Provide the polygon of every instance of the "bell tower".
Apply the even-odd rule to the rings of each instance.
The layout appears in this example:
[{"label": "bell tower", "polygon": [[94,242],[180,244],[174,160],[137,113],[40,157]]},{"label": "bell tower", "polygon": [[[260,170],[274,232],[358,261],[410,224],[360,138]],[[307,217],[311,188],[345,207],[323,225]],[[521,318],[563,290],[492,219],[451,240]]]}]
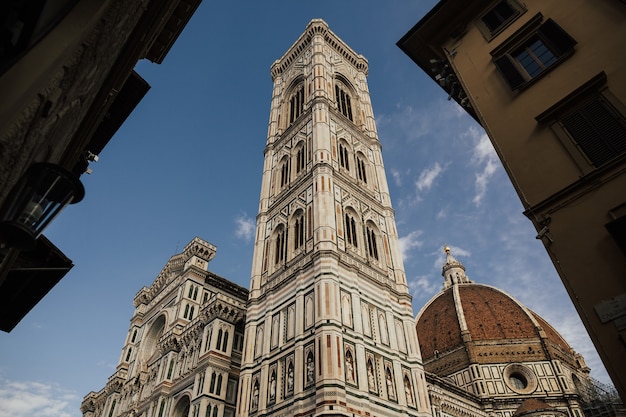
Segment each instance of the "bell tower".
[{"label": "bell tower", "polygon": [[430,410],[414,320],[376,127],[367,84],[368,63],[333,33],[324,21],[315,18],[291,47],[271,68],[273,90],[266,146],[245,331],[245,346],[240,377],[238,416],[366,416],[430,416]]}]

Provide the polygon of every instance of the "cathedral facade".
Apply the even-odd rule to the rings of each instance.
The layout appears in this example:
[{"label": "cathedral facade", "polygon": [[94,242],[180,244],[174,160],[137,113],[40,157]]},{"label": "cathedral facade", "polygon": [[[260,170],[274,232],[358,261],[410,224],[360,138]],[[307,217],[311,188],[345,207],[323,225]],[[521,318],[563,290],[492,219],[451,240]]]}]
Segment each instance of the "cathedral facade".
[{"label": "cathedral facade", "polygon": [[[172,257],[150,287],[143,288],[134,299],[135,310],[117,369],[102,390],[87,394],[81,408],[84,417],[142,416],[147,417],[376,416],[452,417],[485,416],[505,417],[538,412],[542,415],[581,417],[572,374],[583,381],[587,372],[583,362],[546,322],[531,313],[532,341],[522,337],[526,328],[519,330],[518,339],[482,337],[464,326],[458,309],[449,315],[460,301],[439,304],[437,295],[415,319],[413,315],[367,82],[368,61],[339,39],[322,20],[314,19],[284,55],[271,66],[273,89],[249,291],[208,271],[208,263],[215,254],[215,246],[197,237],[179,254]],[[462,265],[449,254],[444,270],[444,295],[474,285],[466,278]],[[500,356],[500,363],[482,359],[498,344],[514,343],[507,351],[524,350],[521,356]],[[442,322],[449,323],[445,335],[438,328]],[[425,317],[432,317],[424,323],[419,341],[420,324]],[[551,343],[562,343],[559,349],[551,349]],[[539,372],[554,372],[552,379]]]}]

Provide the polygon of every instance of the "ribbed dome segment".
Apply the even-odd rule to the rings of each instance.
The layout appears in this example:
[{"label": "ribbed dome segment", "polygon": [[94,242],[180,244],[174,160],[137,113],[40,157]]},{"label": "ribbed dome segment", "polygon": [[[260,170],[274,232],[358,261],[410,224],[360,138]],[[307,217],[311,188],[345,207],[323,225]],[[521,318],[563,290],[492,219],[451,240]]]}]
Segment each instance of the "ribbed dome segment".
[{"label": "ribbed dome segment", "polygon": [[458,320],[453,318],[456,316],[452,291],[447,291],[442,294],[424,310],[417,325],[418,334],[422,356],[423,359],[433,357],[437,354],[453,348],[462,345],[461,332]]},{"label": "ribbed dome segment", "polygon": [[504,291],[491,286],[473,283],[465,274],[465,267],[452,256],[446,247],[446,260],[442,270],[444,281],[444,289],[427,303],[418,314],[416,327],[422,356],[426,370],[444,377],[471,364],[489,364],[547,360],[558,352],[558,357],[567,362],[575,363],[575,353],[559,333],[543,319]]},{"label": "ribbed dome segment", "polygon": [[472,340],[522,339],[539,337],[532,319],[513,299],[498,289],[482,285],[476,285],[459,286],[459,292],[467,324]]}]

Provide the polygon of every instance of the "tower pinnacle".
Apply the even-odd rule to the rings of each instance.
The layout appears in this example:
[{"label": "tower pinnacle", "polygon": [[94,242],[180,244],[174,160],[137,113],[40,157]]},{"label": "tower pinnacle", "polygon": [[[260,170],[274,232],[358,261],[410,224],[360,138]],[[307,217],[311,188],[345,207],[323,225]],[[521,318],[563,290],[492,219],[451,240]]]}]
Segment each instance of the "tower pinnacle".
[{"label": "tower pinnacle", "polygon": [[451,248],[447,245],[444,246],[444,251],[446,254],[446,259],[442,268],[442,275],[444,278],[444,288],[447,288],[451,286],[456,284],[467,283],[471,282],[465,273],[465,268],[462,263],[455,258],[451,253]]}]

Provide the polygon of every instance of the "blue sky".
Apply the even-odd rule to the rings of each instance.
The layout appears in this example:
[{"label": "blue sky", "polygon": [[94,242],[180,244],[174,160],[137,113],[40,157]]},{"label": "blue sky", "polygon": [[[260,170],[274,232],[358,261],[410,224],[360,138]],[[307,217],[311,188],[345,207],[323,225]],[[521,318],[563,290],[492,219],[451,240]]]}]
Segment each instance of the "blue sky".
[{"label": "blue sky", "polygon": [[395,44],[437,1],[390,0],[386,2],[354,0],[304,2],[271,0],[263,2],[203,2],[162,65],[140,62],[136,69],[153,87],[100,156],[91,175],[83,175],[86,199],[64,211],[44,233],[77,265],[9,334],[0,333],[0,416],[80,417],[80,399],[91,390],[100,391],[117,365],[133,311],[132,299],[143,286],[149,286],[171,255],[178,253],[196,235],[219,247],[209,270],[248,288],[252,256],[254,221],[257,212],[272,87],[269,66],[289,48],[313,18],[324,18],[333,32],[369,61],[369,86],[412,294],[415,314],[442,286],[443,244],[449,244],[456,258],[463,262],[471,279],[501,288],[544,317],[585,357],[594,377],[606,383],[610,381],[558,277],[532,227],[483,130],[441,91]]}]

